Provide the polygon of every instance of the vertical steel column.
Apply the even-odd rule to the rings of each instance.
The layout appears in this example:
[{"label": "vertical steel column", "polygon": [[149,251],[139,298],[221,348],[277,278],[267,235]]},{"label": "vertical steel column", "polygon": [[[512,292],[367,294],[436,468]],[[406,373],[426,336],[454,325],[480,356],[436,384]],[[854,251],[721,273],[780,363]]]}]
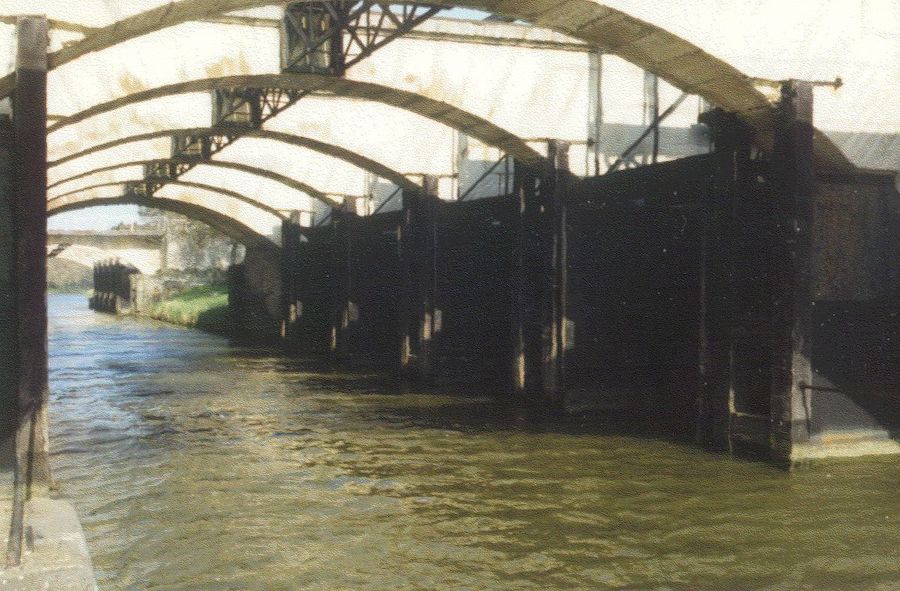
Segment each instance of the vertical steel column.
[{"label": "vertical steel column", "polygon": [[537,171],[517,159],[514,163],[514,191],[519,212],[516,232],[512,294],[511,329],[512,333],[511,388],[514,395],[524,400],[530,399],[535,389],[533,384],[534,376],[540,375],[540,331],[536,329],[534,304],[536,300],[534,292],[535,278],[533,271],[535,264],[534,255],[540,242],[538,223],[540,207],[537,198]]},{"label": "vertical steel column", "polygon": [[413,294],[413,262],[415,257],[413,243],[413,219],[417,201],[420,197],[419,193],[403,189],[401,197],[402,201],[402,215],[398,230],[398,252],[400,275],[398,301],[398,337],[400,342],[399,351],[399,370],[401,375],[410,375],[413,371],[414,353],[417,347],[417,339],[412,330],[415,325],[412,303],[414,299]]},{"label": "vertical steel column", "polygon": [[296,278],[300,255],[302,231],[301,226],[301,212],[292,212],[290,218],[282,222],[282,251],[281,270],[282,310],[281,339],[287,339],[293,336],[293,328],[299,317],[298,291]]},{"label": "vertical steel column", "polygon": [[543,311],[543,381],[544,395],[553,407],[562,407],[565,395],[565,367],[566,345],[568,340],[566,315],[567,311],[568,274],[567,265],[567,202],[570,179],[568,154],[569,143],[554,140],[549,143],[548,156],[550,167],[541,183],[541,195],[546,239],[544,253],[546,278]]},{"label": "vertical steel column", "polygon": [[400,231],[401,270],[402,286],[400,317],[400,363],[402,373],[429,383],[434,377],[434,340],[441,327],[436,306],[436,263],[437,251],[436,230],[439,201],[438,195],[438,178],[425,175],[421,192],[403,191],[403,219]]},{"label": "vertical steel column", "polygon": [[795,444],[808,441],[810,435],[812,368],[812,311],[813,301],[811,269],[813,206],[815,183],[813,144],[813,86],[810,82],[788,81],[782,85],[782,97],[778,112],[773,163],[774,182],[778,196],[779,240],[775,250],[777,293],[775,303],[776,328],[775,332],[770,440],[771,450],[776,459],[789,462],[795,458],[794,450]]},{"label": "vertical steel column", "polygon": [[603,50],[598,49],[589,54],[590,65],[589,88],[589,102],[590,108],[588,118],[588,129],[589,145],[592,149],[586,151],[587,157],[593,161],[586,168],[589,175],[601,175],[601,158],[603,151],[602,141],[604,120],[603,99]]},{"label": "vertical steel column", "polygon": [[568,324],[566,318],[567,292],[567,197],[570,180],[568,168],[568,143],[553,141],[549,145],[547,166],[541,171],[517,162],[515,166],[515,191],[519,201],[519,227],[516,258],[517,278],[513,286],[512,336],[513,340],[512,383],[514,392],[552,412],[561,411],[564,402],[565,388],[565,355],[568,338]]},{"label": "vertical steel column", "polygon": [[700,257],[700,317],[699,360],[700,390],[698,394],[696,439],[698,443],[714,449],[729,450],[731,443],[731,410],[733,394],[732,366],[735,274],[734,265],[734,239],[737,205],[744,196],[742,192],[749,165],[751,132],[734,114],[716,110],[704,114],[700,120],[710,127],[714,143],[715,169],[709,188],[703,198],[703,228]]},{"label": "vertical steel column", "polygon": [[14,216],[16,227],[16,275],[18,330],[18,392],[19,414],[17,422],[15,484],[12,520],[7,556],[7,563],[18,564],[21,558],[22,524],[25,499],[45,491],[51,485],[47,416],[48,394],[46,277],[47,209],[47,62],[48,24],[45,17],[25,16],[17,20],[16,87],[13,94],[13,112],[15,179]]},{"label": "vertical steel column", "polygon": [[334,355],[347,355],[350,351],[349,335],[355,312],[352,296],[353,283],[352,276],[353,236],[358,217],[355,211],[355,201],[347,198],[341,208],[333,208],[331,224],[333,229],[332,302],[332,323],[329,350]]}]

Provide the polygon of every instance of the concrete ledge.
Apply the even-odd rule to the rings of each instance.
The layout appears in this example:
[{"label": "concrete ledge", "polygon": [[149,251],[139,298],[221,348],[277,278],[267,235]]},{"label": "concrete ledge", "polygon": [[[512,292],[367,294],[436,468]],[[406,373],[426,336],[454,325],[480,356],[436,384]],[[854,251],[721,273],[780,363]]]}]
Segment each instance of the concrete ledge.
[{"label": "concrete ledge", "polygon": [[796,443],[792,446],[791,455],[792,462],[801,462],[809,460],[818,460],[830,458],[847,458],[882,455],[900,454],[900,442],[887,438],[852,438],[848,437],[842,439],[834,438],[827,442]]},{"label": "concrete ledge", "polygon": [[[26,507],[26,528],[31,527],[31,535],[26,535],[25,550],[21,567],[0,570],[0,590],[33,591],[98,591],[87,546],[78,517],[73,507],[65,501],[43,498],[30,500]],[[9,532],[10,501],[0,501],[3,518],[0,522],[4,532]],[[4,534],[4,548],[6,539]]]}]

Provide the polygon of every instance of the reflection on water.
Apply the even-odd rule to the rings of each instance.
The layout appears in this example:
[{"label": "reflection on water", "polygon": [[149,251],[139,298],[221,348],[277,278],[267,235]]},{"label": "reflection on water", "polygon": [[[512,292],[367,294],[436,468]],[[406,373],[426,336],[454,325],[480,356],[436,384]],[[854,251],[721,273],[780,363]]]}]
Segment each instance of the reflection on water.
[{"label": "reflection on water", "polygon": [[376,379],[355,378],[316,368],[316,363],[283,359],[266,352],[237,348],[216,337],[139,320],[110,318],[87,311],[83,297],[52,296],[51,357],[53,465],[61,494],[71,499],[82,517],[102,590],[268,590],[769,589],[802,590],[899,589],[898,462],[891,458],[833,464],[790,476],[769,466],[710,455],[688,446],[636,436],[606,435],[580,425],[530,426],[490,399],[395,393]]}]

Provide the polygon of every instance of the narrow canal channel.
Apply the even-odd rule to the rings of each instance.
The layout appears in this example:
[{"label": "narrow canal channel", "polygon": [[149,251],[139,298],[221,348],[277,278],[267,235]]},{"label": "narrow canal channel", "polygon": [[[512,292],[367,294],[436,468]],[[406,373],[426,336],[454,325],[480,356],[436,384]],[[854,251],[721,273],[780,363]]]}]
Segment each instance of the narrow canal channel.
[{"label": "narrow canal channel", "polygon": [[102,590],[517,590],[521,589],[748,590],[895,590],[900,588],[900,525],[897,458],[823,464],[791,475],[764,464],[736,461],[684,445],[634,434],[617,434],[577,420],[542,427],[517,419],[515,412],[493,402],[488,391],[481,397],[400,393],[376,379],[332,373],[308,361],[285,359],[271,353],[237,347],[220,338],[147,321],[93,314],[82,296],[51,296],[52,462],[61,495],[70,499],[80,513]]}]

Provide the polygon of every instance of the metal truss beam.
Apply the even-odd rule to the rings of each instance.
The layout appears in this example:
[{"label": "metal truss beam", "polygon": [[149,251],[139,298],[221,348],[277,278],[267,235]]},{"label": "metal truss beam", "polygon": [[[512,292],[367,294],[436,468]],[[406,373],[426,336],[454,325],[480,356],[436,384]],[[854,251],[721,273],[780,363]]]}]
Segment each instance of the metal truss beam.
[{"label": "metal truss beam", "polygon": [[442,8],[420,3],[404,3],[400,4],[370,0],[322,0],[318,1],[297,1],[287,5],[282,24],[282,70],[291,72],[329,74],[341,76],[351,67],[364,59],[380,48],[403,35],[438,13]]},{"label": "metal truss beam", "polygon": [[[362,155],[337,145],[313,139],[309,137],[268,130],[257,130],[243,136],[249,138],[264,139],[314,151],[331,158],[335,158],[394,184],[415,191],[418,185],[400,172]],[[219,133],[211,128],[188,128],[156,131],[118,139],[96,145],[48,163],[49,169],[83,157],[119,146],[142,141],[160,138],[168,138],[179,146],[196,145],[201,150],[204,144],[211,144],[218,141]],[[52,183],[48,189],[88,174],[81,173]],[[182,157],[186,162],[201,156],[184,150]],[[212,160],[208,158],[203,159],[204,164],[223,161]],[[209,154],[211,148],[205,153]]]},{"label": "metal truss beam", "polygon": [[[184,160],[169,160],[151,159],[117,163],[112,165],[91,169],[56,182],[47,187],[50,189],[82,178],[86,178],[96,174],[134,166],[143,166],[145,173],[145,178],[166,179],[170,182],[175,182],[178,175],[189,170],[188,165],[193,166],[197,164]],[[198,164],[216,168],[233,170],[261,177],[281,184],[291,189],[305,193],[311,197],[331,207],[343,202],[347,195],[328,194],[302,182],[270,170],[240,163],[216,160],[209,160]]]},{"label": "metal truss beam", "polygon": [[[416,3],[394,4],[369,0],[294,1],[285,8],[282,36],[282,66],[284,71],[324,74],[343,76],[346,70],[439,12],[442,8]],[[199,164],[205,162],[242,137],[261,129],[264,124],[314,91],[308,90],[276,88],[228,88],[211,90],[212,126],[216,133],[173,137],[171,159],[179,162],[147,165],[143,183],[129,183],[129,189],[142,196],[151,197],[166,184],[173,182]]]},{"label": "metal truss beam", "polygon": [[[108,182],[95,184],[57,195],[47,200],[48,210],[54,209],[58,203],[67,201],[71,197],[87,191],[109,187],[123,187],[123,193],[125,197],[152,200],[157,198],[147,194],[144,181],[125,181],[123,182]],[[280,210],[235,191],[201,183],[177,180],[170,183],[175,185],[202,190],[221,195],[247,204],[282,220],[290,219],[285,210]]]}]

